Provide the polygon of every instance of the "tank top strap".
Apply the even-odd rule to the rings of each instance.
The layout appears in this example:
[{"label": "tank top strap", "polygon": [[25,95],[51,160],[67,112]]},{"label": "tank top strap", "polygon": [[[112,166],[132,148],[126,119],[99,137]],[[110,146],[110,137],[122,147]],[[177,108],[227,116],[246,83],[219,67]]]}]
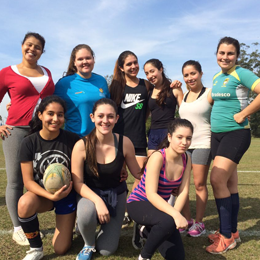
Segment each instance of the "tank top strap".
[{"label": "tank top strap", "polygon": [[161,169],[164,173],[165,171],[166,161],[166,157],[165,148],[163,149],[161,149],[160,152],[162,154],[163,158],[163,164]]},{"label": "tank top strap", "polygon": [[118,149],[118,151],[122,153],[123,155],[123,135],[119,135]]},{"label": "tank top strap", "polygon": [[86,148],[86,138],[84,137],[81,138],[83,141]]},{"label": "tank top strap", "polygon": [[145,87],[145,83],[144,79],[140,78],[139,79],[139,85],[144,85]]},{"label": "tank top strap", "polygon": [[182,156],[183,166],[183,168],[186,169],[187,162],[188,160],[188,156],[186,152],[180,156]]}]

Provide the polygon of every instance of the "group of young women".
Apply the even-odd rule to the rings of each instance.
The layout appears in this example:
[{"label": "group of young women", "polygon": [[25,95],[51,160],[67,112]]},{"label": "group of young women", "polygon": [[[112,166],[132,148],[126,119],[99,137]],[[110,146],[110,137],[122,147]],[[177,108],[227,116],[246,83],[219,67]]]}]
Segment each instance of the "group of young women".
[{"label": "group of young women", "polygon": [[[172,82],[167,77],[162,63],[157,59],[148,60],[143,67],[148,81],[138,78],[139,66],[137,57],[132,51],[126,51],[120,54],[116,63],[112,82],[109,90],[105,78],[92,72],[94,67],[94,52],[88,45],[82,44],[76,46],[72,51],[66,77],[59,80],[55,87],[48,69],[38,65],[38,61],[44,51],[45,39],[37,33],[27,33],[22,43],[22,60],[20,64],[7,67],[0,71],[0,101],[7,91],[11,99],[6,125],[0,127],[5,157],[7,178],[6,202],[14,227],[13,238],[19,245],[31,245],[24,260],[43,259],[43,249],[37,214],[54,209],[56,214],[56,227],[53,239],[54,250],[58,254],[64,254],[71,246],[74,223],[77,214],[77,224],[84,241],[84,246],[75,259],[82,260],[91,259],[92,253],[97,250],[103,255],[111,255],[117,250],[122,222],[126,207],[130,217],[135,221],[133,244],[138,248],[142,247],[141,240],[146,240],[138,259],[151,259],[157,249],[165,259],[184,259],[185,255],[180,233],[185,231],[194,238],[206,232],[203,221],[208,195],[206,183],[211,157],[213,162],[210,178],[219,215],[220,229],[208,237],[212,244],[206,248],[207,252],[214,254],[220,254],[235,247],[240,240],[237,228],[237,219],[239,208],[237,165],[250,144],[250,131],[247,117],[260,109],[260,95],[248,106],[248,89],[260,94],[260,79],[251,72],[236,65],[240,50],[238,41],[229,37],[221,38],[217,48],[217,61],[222,71],[214,76],[212,90],[202,85],[202,70],[199,63],[192,60],[185,62],[182,68],[183,77],[188,90],[183,96],[179,81]],[[55,162],[62,163],[71,170],[73,182],[52,194],[45,190],[42,183],[43,174],[48,165]],[[196,194],[196,216],[195,221],[191,218],[188,195],[191,168],[193,171]],[[127,191],[125,165],[136,179],[132,192],[127,200]],[[151,112],[151,127],[148,137],[148,160],[145,122]],[[167,203],[172,193],[177,197],[174,204]],[[174,118],[177,104],[181,119]],[[28,191],[23,195],[23,183]],[[100,225],[97,237],[95,234],[98,224]],[[65,122],[65,130],[61,129]]]}]

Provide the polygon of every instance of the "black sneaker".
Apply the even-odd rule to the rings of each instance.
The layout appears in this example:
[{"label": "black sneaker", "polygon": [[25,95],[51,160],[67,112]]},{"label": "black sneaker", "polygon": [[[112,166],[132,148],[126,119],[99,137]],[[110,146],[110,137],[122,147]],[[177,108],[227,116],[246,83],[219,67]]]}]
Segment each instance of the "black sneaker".
[{"label": "black sneaker", "polygon": [[144,239],[141,235],[141,231],[140,230],[141,226],[134,222],[133,231],[132,244],[134,248],[138,250],[143,248],[144,244]]},{"label": "black sneaker", "polygon": [[123,221],[122,226],[122,228],[126,228],[127,227],[131,224],[132,220],[126,211]]}]

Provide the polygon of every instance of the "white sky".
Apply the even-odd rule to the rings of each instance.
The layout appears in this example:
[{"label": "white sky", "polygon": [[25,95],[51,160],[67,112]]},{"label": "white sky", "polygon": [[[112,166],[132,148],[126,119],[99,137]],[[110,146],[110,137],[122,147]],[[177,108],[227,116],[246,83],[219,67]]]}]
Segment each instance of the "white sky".
[{"label": "white sky", "polygon": [[[30,31],[39,33],[45,37],[46,43],[45,51],[38,64],[45,66],[51,70],[55,84],[67,68],[71,51],[77,44],[85,43],[91,46],[96,55],[96,60],[94,72],[104,76],[113,74],[115,62],[120,53],[125,50],[131,50],[138,56],[140,67],[139,77],[145,78],[142,67],[145,61],[151,58],[159,58],[163,63],[166,69],[166,74],[172,79],[179,79],[184,83],[181,72],[182,63],[190,59],[195,59],[201,63],[204,72],[203,82],[206,87],[211,87],[211,80],[214,74],[219,71],[215,56],[216,49],[219,39],[225,36],[231,36],[248,45],[255,42],[260,42],[260,0],[192,0],[77,0],[73,1],[63,0],[42,0],[34,1],[30,0],[16,1],[1,0],[0,19],[0,69],[13,64],[19,64],[22,58],[21,49],[21,42],[25,34]],[[8,100],[7,94],[0,107],[0,116],[6,117],[5,105]]]}]

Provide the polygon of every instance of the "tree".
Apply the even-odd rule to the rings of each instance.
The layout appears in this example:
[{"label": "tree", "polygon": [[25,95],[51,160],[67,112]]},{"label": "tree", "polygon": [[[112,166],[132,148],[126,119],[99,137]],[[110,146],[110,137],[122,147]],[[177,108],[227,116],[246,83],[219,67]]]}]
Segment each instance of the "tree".
[{"label": "tree", "polygon": [[[240,44],[241,50],[240,56],[238,62],[239,65],[244,68],[248,69],[252,71],[259,77],[260,77],[260,53],[258,49],[258,45],[259,47],[260,45],[257,41],[250,46],[243,43]],[[259,111],[254,114],[250,116],[250,124],[252,131],[252,135],[256,137],[260,137],[260,111]],[[249,102],[252,102],[257,95],[257,94],[251,91],[249,95]],[[250,47],[253,47],[253,50],[251,51]]]},{"label": "tree", "polygon": [[104,78],[106,79],[108,86],[109,87],[112,81],[113,77],[113,75],[106,75]]}]

